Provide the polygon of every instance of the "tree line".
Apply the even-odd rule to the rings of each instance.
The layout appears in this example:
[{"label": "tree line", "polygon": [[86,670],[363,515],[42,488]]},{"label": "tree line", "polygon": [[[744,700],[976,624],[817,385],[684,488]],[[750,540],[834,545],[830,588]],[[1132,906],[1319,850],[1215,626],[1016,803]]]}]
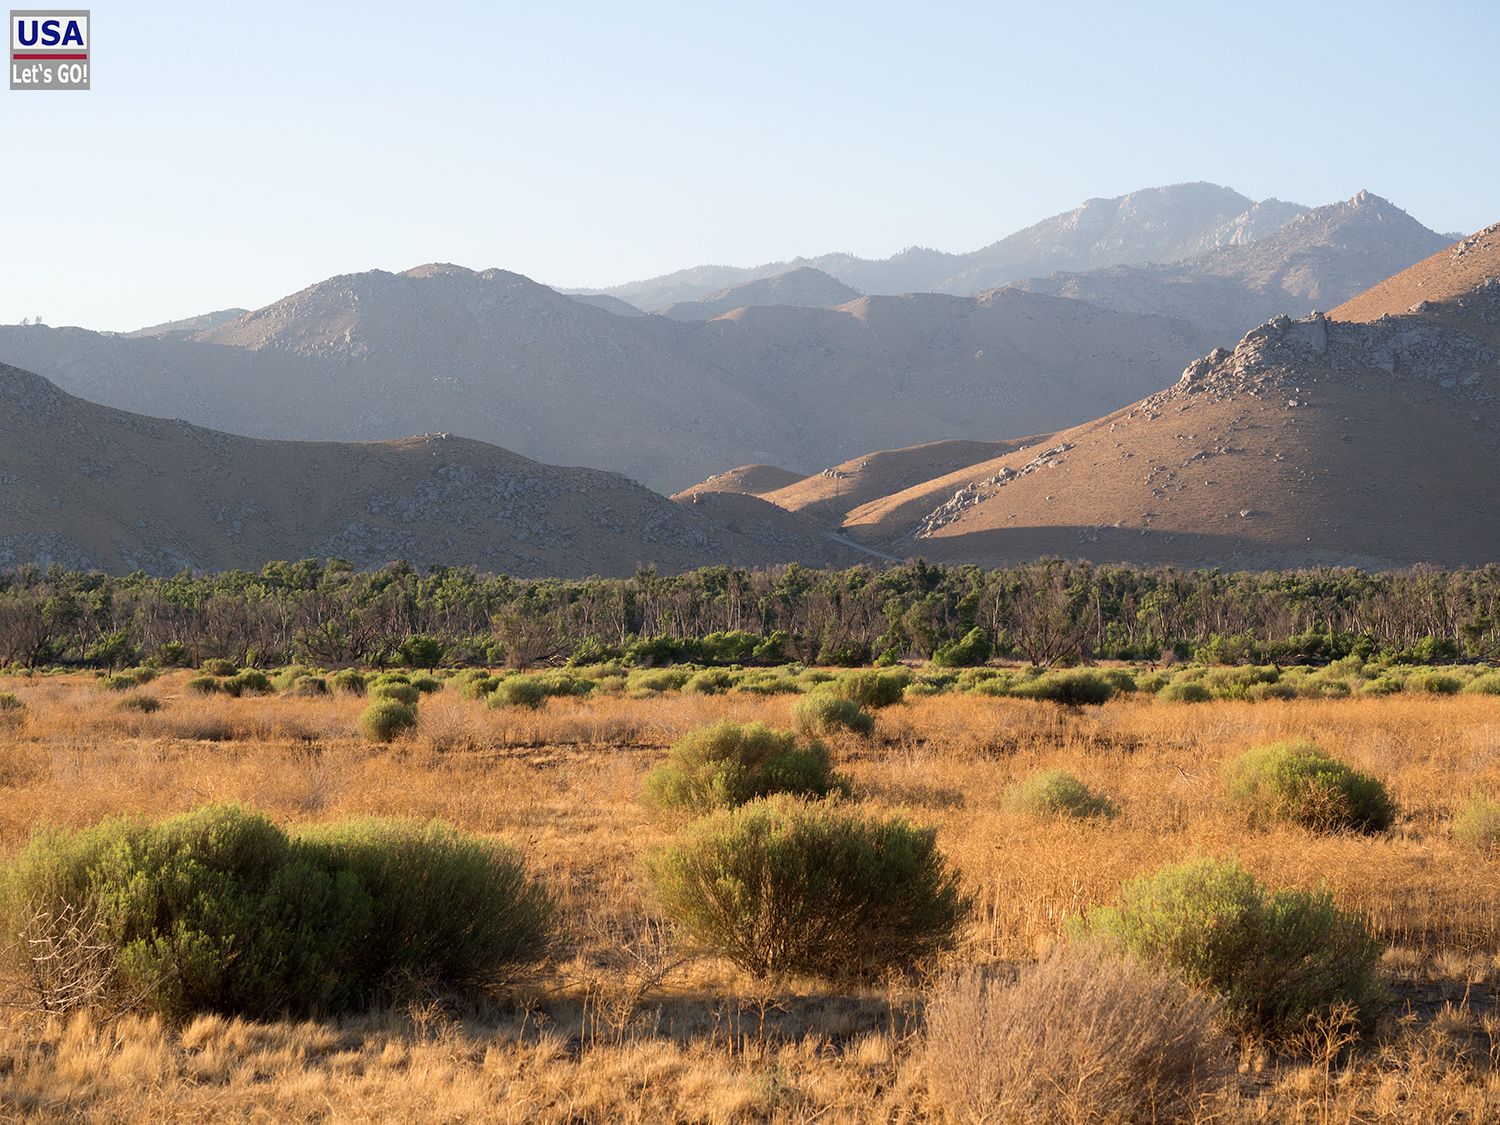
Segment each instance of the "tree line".
[{"label": "tree line", "polygon": [[929,657],[945,647],[1044,664],[1185,658],[1227,663],[1317,663],[1355,654],[1420,662],[1500,659],[1500,566],[1454,570],[1427,568],[1371,573],[1348,569],[1260,572],[1150,568],[1046,560],[998,569],[935,566],[919,560],[886,568],[815,569],[793,564],[765,569],[714,566],[670,576],[645,567],[627,578],[523,579],[443,566],[420,570],[400,562],[361,572],[338,559],[270,563],[257,572],[123,576],[26,566],[0,572],[0,665],[120,667],[143,662],[187,666],[213,657],[260,665],[512,664],[629,658],[637,662],[774,663],[791,660],[844,665]]}]

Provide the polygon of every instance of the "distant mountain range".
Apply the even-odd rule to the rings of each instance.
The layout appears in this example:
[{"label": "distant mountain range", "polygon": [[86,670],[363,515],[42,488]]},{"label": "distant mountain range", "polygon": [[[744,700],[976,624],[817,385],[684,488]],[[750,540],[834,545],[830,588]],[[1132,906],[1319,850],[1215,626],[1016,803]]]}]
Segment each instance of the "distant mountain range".
[{"label": "distant mountain range", "polygon": [[922,291],[970,295],[1029,277],[1064,271],[1088,271],[1127,263],[1170,262],[1198,257],[1218,248],[1244,244],[1273,233],[1309,208],[1273,199],[1256,202],[1228,188],[1202,182],[1141,190],[1111,199],[1092,199],[973,252],[953,254],[915,246],[886,259],[870,260],[843,253],[769,263],[757,267],[701,266],[658,277],[587,292],[609,294],[647,312],[698,300],[716,292],[803,268],[814,268],[863,293],[893,295]]}]

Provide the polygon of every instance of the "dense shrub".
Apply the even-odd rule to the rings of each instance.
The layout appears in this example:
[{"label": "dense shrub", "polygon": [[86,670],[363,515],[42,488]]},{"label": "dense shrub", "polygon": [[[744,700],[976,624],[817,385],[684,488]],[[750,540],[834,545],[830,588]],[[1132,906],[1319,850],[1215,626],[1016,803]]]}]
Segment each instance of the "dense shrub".
[{"label": "dense shrub", "polygon": [[219,658],[213,658],[204,661],[201,666],[201,671],[207,675],[219,678],[225,678],[235,675],[239,670],[238,666],[232,661]]},{"label": "dense shrub", "polygon": [[808,694],[794,704],[791,711],[791,717],[795,730],[806,734],[823,735],[839,729],[845,729],[861,735],[872,734],[875,718],[854,700],[843,698],[827,690],[818,690]]},{"label": "dense shrub", "polygon": [[647,801],[658,808],[700,811],[735,806],[776,792],[821,797],[846,786],[831,770],[828,751],[819,741],[801,742],[792,733],[773,730],[757,722],[745,725],[724,722],[690,731],[670,748],[668,759],[652,769],[645,779],[644,792]]},{"label": "dense shrub", "polygon": [[1281,742],[1253,749],[1229,763],[1226,769],[1229,802],[1257,821],[1290,821],[1316,831],[1341,831],[1378,832],[1390,827],[1396,811],[1383,785],[1376,779],[1342,763],[1308,742]]},{"label": "dense shrub", "polygon": [[270,694],[273,689],[270,679],[264,672],[254,669],[243,669],[234,675],[221,681],[221,690],[234,697]]},{"label": "dense shrub", "polygon": [[1116,690],[1112,683],[1096,672],[1082,669],[1067,669],[1045,673],[1030,680],[1012,685],[1009,694],[1019,697],[1038,700],[1046,700],[1070,706],[1093,705],[1101,704],[1112,698]]},{"label": "dense shrub", "polygon": [[896,671],[857,670],[840,674],[832,683],[831,690],[839,697],[856,702],[862,707],[874,710],[900,703],[903,698],[908,677],[904,670]]},{"label": "dense shrub", "polygon": [[1463,690],[1464,694],[1480,694],[1500,696],[1500,673],[1489,673],[1480,675],[1464,686]]},{"label": "dense shrub", "polygon": [[352,874],[369,896],[370,905],[345,966],[364,982],[390,982],[393,975],[428,986],[480,986],[499,982],[507,966],[537,960],[547,951],[554,918],[554,905],[543,887],[529,879],[519,854],[505,845],[464,834],[443,823],[361,818],[308,829],[297,838],[299,847],[325,869]]},{"label": "dense shrub", "polygon": [[124,692],[132,689],[138,686],[139,682],[133,674],[125,672],[101,676],[97,683],[101,690],[107,691]]},{"label": "dense shrub", "polygon": [[1500,854],[1500,802],[1476,793],[1459,811],[1455,817],[1452,828],[1454,839],[1466,846],[1490,855]]},{"label": "dense shrub", "polygon": [[992,646],[986,633],[977,627],[970,630],[960,639],[945,645],[939,646],[933,653],[932,662],[939,667],[967,667],[983,665],[991,658]]},{"label": "dense shrub", "polygon": [[801,687],[796,678],[785,671],[772,669],[767,669],[744,673],[733,685],[732,690],[737,692],[762,695],[795,694],[801,691]]},{"label": "dense shrub", "polygon": [[1272,893],[1234,861],[1199,860],[1131,880],[1123,888],[1118,906],[1094,910],[1073,925],[1073,935],[1116,945],[1147,962],[1177,972],[1191,985],[1212,990],[1224,997],[1228,1014],[1244,1030],[1282,1036],[1299,1030],[1310,1016],[1324,1014],[1341,1001],[1351,1003],[1368,1023],[1383,1005],[1384,993],[1376,972],[1381,950],[1359,919],[1340,911],[1326,892],[1281,891]]},{"label": "dense shrub", "polygon": [[936,988],[926,1008],[925,1068],[934,1098],[951,1119],[966,1122],[1159,1122],[1198,1120],[1209,1099],[1231,1081],[1234,1072],[1232,1046],[1219,1025],[1221,1002],[1189,987],[1174,975],[1095,949],[1061,950],[1022,970],[1016,983],[1008,984],[973,971],[944,981]]},{"label": "dense shrub", "polygon": [[969,907],[956,874],[935,846],[935,830],[915,827],[903,819],[862,816],[833,802],[811,802],[780,795],[714,814],[686,826],[675,842],[649,856],[646,869],[664,910],[697,940],[753,973],[813,975],[832,979],[867,978],[921,964],[949,946]]},{"label": "dense shrub", "polygon": [[24,709],[24,705],[20,699],[13,693],[9,692],[0,692],[0,713],[13,712],[17,712]]},{"label": "dense shrub", "polygon": [[332,673],[326,679],[327,684],[331,691],[343,694],[356,695],[365,695],[367,688],[366,678],[355,669],[345,668]]},{"label": "dense shrub", "polygon": [[[440,988],[468,984],[515,959],[531,959],[541,951],[548,915],[544,896],[527,881],[517,859],[503,848],[460,836],[449,828],[365,821],[311,832],[306,840],[293,839],[260,815],[232,807],[207,807],[155,825],[120,818],[78,831],[46,830],[35,834],[6,874],[3,899],[5,929],[26,938],[26,949],[69,949],[60,930],[86,925],[97,990],[127,1001],[137,999],[175,1018],[206,1010],[265,1017],[349,1010],[372,1001],[383,988],[410,977]],[[35,962],[30,969],[43,982],[64,982],[69,966]],[[60,1007],[70,998],[58,989],[49,996]]]},{"label": "dense shrub", "polygon": [[359,716],[358,725],[362,734],[373,741],[389,742],[417,725],[418,717],[416,705],[389,698],[376,698]]},{"label": "dense shrub", "polygon": [[410,707],[415,707],[419,700],[421,693],[416,686],[408,682],[386,681],[376,680],[371,682],[367,690],[367,696],[372,702],[391,701]]},{"label": "dense shrub", "polygon": [[442,680],[432,675],[423,674],[414,676],[409,683],[413,687],[421,694],[433,694],[443,690],[444,684]]},{"label": "dense shrub", "polygon": [[630,673],[627,678],[626,691],[631,694],[640,695],[679,690],[693,674],[693,670],[689,668],[675,667],[656,669],[639,669]]},{"label": "dense shrub", "polygon": [[518,675],[505,678],[498,683],[489,698],[490,706],[510,706],[537,709],[545,705],[548,695],[545,685],[532,676]]},{"label": "dense shrub", "polygon": [[130,694],[121,699],[118,705],[120,709],[134,711],[145,714],[155,713],[162,708],[162,703],[156,698],[150,695],[142,694]]},{"label": "dense shrub", "polygon": [[720,668],[709,668],[694,673],[682,686],[682,690],[687,693],[710,695],[718,694],[728,691],[736,683],[736,677],[730,671]]},{"label": "dense shrub", "polygon": [[1157,700],[1173,703],[1197,703],[1208,702],[1213,698],[1211,690],[1199,680],[1169,682],[1156,693]]},{"label": "dense shrub", "polygon": [[1012,811],[1047,816],[1067,816],[1081,819],[1096,818],[1113,818],[1119,810],[1108,797],[1095,792],[1079,779],[1062,770],[1047,770],[1020,781],[1008,789],[1003,798],[1003,806]]},{"label": "dense shrub", "polygon": [[451,682],[456,693],[462,698],[468,700],[483,700],[492,694],[500,682],[499,678],[488,674],[481,670],[471,670],[468,674],[461,673],[453,678]]},{"label": "dense shrub", "polygon": [[1406,680],[1405,689],[1412,692],[1421,692],[1431,694],[1447,695],[1458,694],[1465,684],[1456,676],[1436,671],[1427,671],[1412,675]]},{"label": "dense shrub", "polygon": [[1275,700],[1282,701],[1296,699],[1299,691],[1292,684],[1280,682],[1258,682],[1253,684],[1246,689],[1245,698],[1251,701],[1260,702]]},{"label": "dense shrub", "polygon": [[212,676],[203,675],[189,678],[185,683],[185,689],[193,693],[207,695],[216,693],[220,691],[220,681]]}]

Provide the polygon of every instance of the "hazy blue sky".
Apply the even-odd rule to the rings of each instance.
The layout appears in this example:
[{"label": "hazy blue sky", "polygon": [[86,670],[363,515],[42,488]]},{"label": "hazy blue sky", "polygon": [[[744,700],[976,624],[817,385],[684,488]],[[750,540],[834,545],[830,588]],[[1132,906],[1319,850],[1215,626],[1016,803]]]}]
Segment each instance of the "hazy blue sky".
[{"label": "hazy blue sky", "polygon": [[606,285],[704,262],[746,264],[837,249],[880,257],[912,244],[967,251],[1086,198],[1199,178],[1314,205],[1370,188],[1438,230],[1474,229],[1500,218],[1500,106],[1494,76],[1500,5],[1493,0],[1390,2],[1128,3],[619,3],[97,3],[93,3],[93,91],[86,93],[0,93],[6,229],[0,323],[40,314],[48,323],[122,329],[230,305],[258,306],[331,274],[441,260],[513,269],[555,285]]}]

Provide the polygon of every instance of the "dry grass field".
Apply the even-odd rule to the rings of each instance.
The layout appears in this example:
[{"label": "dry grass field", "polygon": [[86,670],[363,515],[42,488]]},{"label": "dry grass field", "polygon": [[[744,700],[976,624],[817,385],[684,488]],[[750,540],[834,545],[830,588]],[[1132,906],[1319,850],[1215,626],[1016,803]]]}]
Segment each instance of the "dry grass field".
[{"label": "dry grass field", "polygon": [[[83,675],[0,680],[25,709],[0,713],[0,847],[12,852],[39,823],[83,825],[120,811],[159,817],[211,802],[242,802],[291,825],[362,813],[438,819],[516,843],[560,900],[564,940],[550,962],[487,997],[457,1006],[438,999],[339,1021],[260,1024],[208,1015],[176,1027],[140,1014],[38,1015],[9,981],[0,1048],[0,1117],[33,1120],[807,1121],[944,1121],[948,1109],[930,1086],[923,1036],[923,982],[836,993],[814,982],[762,983],[691,947],[654,913],[639,858],[672,831],[637,800],[643,775],[681,732],[723,718],[786,726],[794,697],[740,695],[551,699],[542,711],[487,708],[446,691],[422,698],[419,730],[384,747],[357,735],[358,698],[192,696],[177,672],[139,689],[164,704],[153,714],[130,710]],[[874,736],[829,739],[862,804],[939,827],[938,844],[960,869],[977,906],[944,970],[1036,961],[1080,909],[1114,900],[1124,879],[1186,857],[1233,855],[1271,887],[1329,887],[1341,906],[1361,913],[1387,948],[1383,966],[1395,1001],[1375,1031],[1350,1048],[1334,1023],[1288,1047],[1240,1046],[1236,1080],[1198,1111],[1200,1121],[1500,1121],[1500,862],[1457,844],[1449,832],[1455,810],[1476,791],[1500,795],[1500,697],[1403,695],[1387,698],[1178,704],[1128,697],[1081,710],[1010,698],[933,695],[880,711]],[[1319,835],[1293,827],[1254,828],[1223,809],[1220,763],[1256,744],[1302,736],[1385,781],[1400,810],[1393,830],[1376,836]],[[1115,800],[1122,814],[1109,822],[1040,819],[1004,810],[1000,796],[1011,782],[1047,767],[1065,768]]]}]

